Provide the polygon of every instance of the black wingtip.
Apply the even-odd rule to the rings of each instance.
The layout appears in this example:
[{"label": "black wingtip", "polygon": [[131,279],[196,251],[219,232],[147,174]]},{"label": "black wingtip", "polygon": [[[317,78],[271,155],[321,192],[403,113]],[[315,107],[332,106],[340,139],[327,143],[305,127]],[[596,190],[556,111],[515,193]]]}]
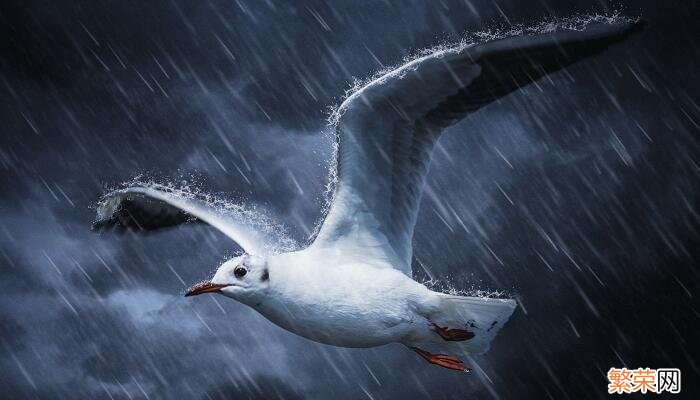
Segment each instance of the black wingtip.
[{"label": "black wingtip", "polygon": [[102,230],[102,228],[106,226],[106,222],[102,221],[95,221],[91,224],[90,229],[92,232],[96,232]]},{"label": "black wingtip", "polygon": [[628,31],[629,34],[633,34],[638,33],[643,31],[647,28],[649,24],[648,20],[640,18],[632,23],[629,30]]}]

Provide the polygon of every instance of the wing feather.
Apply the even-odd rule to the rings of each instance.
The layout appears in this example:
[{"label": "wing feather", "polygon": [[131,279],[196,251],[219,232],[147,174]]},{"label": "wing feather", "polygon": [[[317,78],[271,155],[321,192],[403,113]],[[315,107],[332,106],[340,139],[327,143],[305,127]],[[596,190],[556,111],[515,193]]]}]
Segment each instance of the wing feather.
[{"label": "wing feather", "polygon": [[97,218],[93,225],[93,229],[120,228],[141,231],[149,231],[189,222],[206,223],[219,230],[235,242],[248,254],[264,255],[275,251],[279,245],[279,239],[268,232],[271,223],[245,210],[220,207],[187,193],[142,186],[135,186],[124,189],[112,191],[103,198],[97,208]]},{"label": "wing feather", "polygon": [[312,245],[321,248],[335,248],[343,253],[348,260],[361,261],[379,260],[410,275],[413,230],[433,147],[443,129],[496,100],[570,64],[603,51],[611,44],[622,40],[643,27],[643,22],[592,23],[581,30],[569,30],[507,38],[475,46],[447,49],[416,59],[372,81],[346,99],[339,108],[336,128],[337,150],[337,184],[332,203]]}]

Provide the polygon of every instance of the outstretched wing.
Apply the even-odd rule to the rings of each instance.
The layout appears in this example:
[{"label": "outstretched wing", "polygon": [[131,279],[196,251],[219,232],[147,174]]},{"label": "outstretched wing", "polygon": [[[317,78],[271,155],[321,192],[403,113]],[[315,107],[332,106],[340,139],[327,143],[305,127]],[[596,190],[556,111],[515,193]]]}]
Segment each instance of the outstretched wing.
[{"label": "outstretched wing", "polygon": [[482,107],[512,92],[570,64],[603,51],[610,45],[643,28],[643,22],[591,23],[582,30],[569,30],[507,38],[469,47],[460,47],[439,51],[408,63],[371,82],[345,100],[338,110],[337,132],[337,184],[330,208],[312,246],[340,251],[350,260],[381,259],[411,275],[412,237],[425,177],[429,167],[432,148],[443,129]]},{"label": "outstretched wing", "polygon": [[148,231],[189,222],[203,222],[217,229],[233,240],[248,254],[265,255],[275,248],[276,241],[272,236],[265,233],[263,224],[253,223],[257,217],[241,209],[234,210],[215,206],[186,193],[148,187],[137,186],[110,192],[100,202],[97,209],[97,216],[92,229],[119,228],[141,231]]}]

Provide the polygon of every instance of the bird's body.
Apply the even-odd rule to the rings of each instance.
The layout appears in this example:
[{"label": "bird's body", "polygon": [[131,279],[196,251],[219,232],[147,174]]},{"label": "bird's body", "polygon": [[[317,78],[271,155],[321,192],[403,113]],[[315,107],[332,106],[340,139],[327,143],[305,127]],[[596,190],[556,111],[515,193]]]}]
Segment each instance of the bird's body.
[{"label": "bird's body", "polygon": [[409,62],[366,84],[346,99],[336,112],[337,164],[334,172],[337,179],[333,200],[315,238],[302,250],[278,254],[271,250],[275,240],[238,214],[182,193],[149,186],[135,186],[109,193],[98,208],[97,227],[121,226],[141,230],[149,230],[195,220],[208,223],[236,241],[248,254],[224,262],[212,279],[192,287],[186,294],[219,293],[251,306],[280,327],[317,342],[346,347],[369,347],[402,342],[432,364],[455,370],[469,370],[454,354],[483,353],[516,308],[515,300],[457,296],[434,292],[411,278],[412,238],[433,147],[444,128],[485,106],[545,76],[589,56],[595,55],[644,27],[638,20],[591,24],[579,30],[562,30],[517,36],[473,46],[461,46],[439,50]]},{"label": "bird's body", "polygon": [[417,326],[428,329],[426,315],[437,306],[436,294],[417,282],[395,269],[363,263],[343,263],[343,259],[322,257],[312,251],[303,250],[299,252],[282,254],[279,258],[273,257],[268,261],[271,282],[268,295],[250,305],[274,323],[292,332],[309,339],[328,344],[346,347],[370,347],[401,341],[409,336]]},{"label": "bird's body", "polygon": [[[248,255],[235,258],[222,265],[212,279],[203,286],[195,286],[190,293],[197,294],[214,286],[216,291],[233,298],[251,307],[277,325],[298,335],[317,342],[344,347],[372,347],[393,343],[401,343],[411,348],[418,347],[439,353],[467,351],[474,354],[486,351],[492,339],[514,310],[515,302],[510,299],[494,299],[454,296],[432,291],[383,260],[371,262],[347,262],[347,255],[332,248],[316,248],[312,246],[303,250],[275,255],[263,259]],[[435,333],[436,327],[447,326],[471,336],[468,341],[443,339]],[[247,272],[234,283],[227,283],[243,265]]]}]

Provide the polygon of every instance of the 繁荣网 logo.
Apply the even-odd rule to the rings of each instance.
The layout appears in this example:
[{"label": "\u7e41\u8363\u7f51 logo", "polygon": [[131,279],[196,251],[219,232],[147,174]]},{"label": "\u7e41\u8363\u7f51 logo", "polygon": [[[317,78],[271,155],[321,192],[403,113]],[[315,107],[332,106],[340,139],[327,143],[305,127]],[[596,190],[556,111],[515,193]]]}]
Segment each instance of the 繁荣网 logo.
[{"label": "\u7e41\u8363\u7f51 logo", "polygon": [[646,394],[647,392],[656,393],[661,393],[666,392],[675,394],[680,392],[681,386],[681,373],[679,369],[675,368],[661,368],[657,369],[645,368],[630,369],[624,368],[612,368],[607,372],[608,382],[608,393],[613,394],[619,394],[639,392]]}]

